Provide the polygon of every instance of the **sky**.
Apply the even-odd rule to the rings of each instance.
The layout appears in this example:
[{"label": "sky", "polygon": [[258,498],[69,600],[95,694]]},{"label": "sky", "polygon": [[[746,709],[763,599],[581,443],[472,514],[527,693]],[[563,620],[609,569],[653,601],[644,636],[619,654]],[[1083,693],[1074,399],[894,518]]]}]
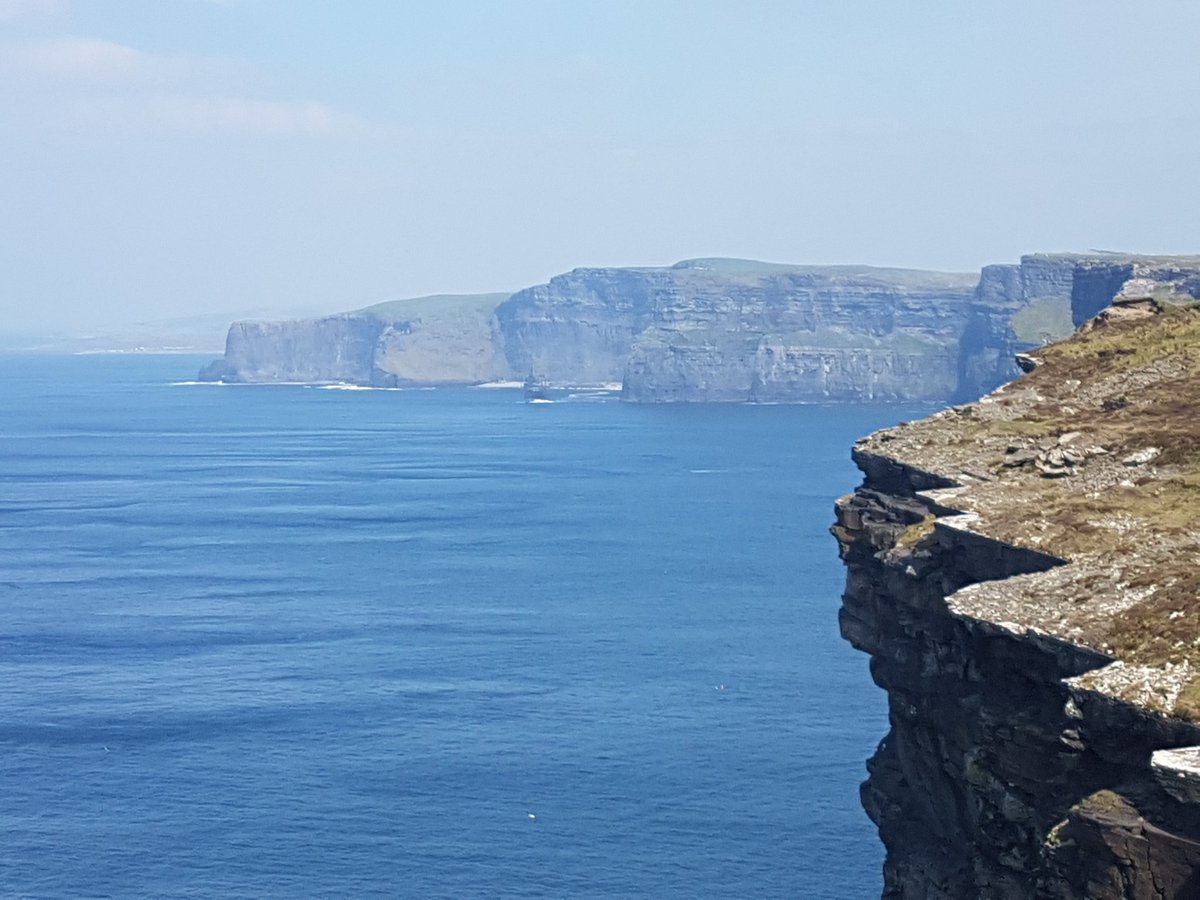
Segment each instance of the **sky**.
[{"label": "sky", "polygon": [[0,0],[0,334],[264,309],[299,314],[345,310],[388,299],[426,294],[514,290],[581,265],[661,265],[700,256],[731,256],[797,263],[857,263],[967,271],[1036,251],[1103,249],[1198,252],[1200,73],[1192,45],[1200,29],[1200,4],[1190,0],[1009,0],[892,2],[776,0],[427,0]]}]

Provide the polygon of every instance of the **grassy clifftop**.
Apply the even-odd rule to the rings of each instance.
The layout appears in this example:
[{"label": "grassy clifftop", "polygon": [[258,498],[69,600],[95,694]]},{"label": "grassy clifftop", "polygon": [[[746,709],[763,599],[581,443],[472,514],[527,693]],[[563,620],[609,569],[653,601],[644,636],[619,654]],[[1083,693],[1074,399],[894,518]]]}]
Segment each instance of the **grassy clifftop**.
[{"label": "grassy clifftop", "polygon": [[381,302],[355,311],[359,314],[365,314],[387,322],[394,322],[439,317],[489,316],[499,304],[510,297],[511,293],[487,293],[483,294],[441,294]]},{"label": "grassy clifftop", "polygon": [[[1072,338],[1039,350],[1034,371],[983,400],[870,436],[860,448],[942,476],[960,485],[940,498],[947,505],[968,515],[943,520],[1014,545],[1040,550],[1067,560],[1067,565],[1047,572],[969,586],[950,598],[954,611],[1081,644],[1108,654],[1120,664],[1083,676],[1084,685],[1172,714],[1200,717],[1200,303],[1166,304],[1148,297],[1108,310]],[[904,552],[915,552],[935,537],[928,525],[914,528]]]}]

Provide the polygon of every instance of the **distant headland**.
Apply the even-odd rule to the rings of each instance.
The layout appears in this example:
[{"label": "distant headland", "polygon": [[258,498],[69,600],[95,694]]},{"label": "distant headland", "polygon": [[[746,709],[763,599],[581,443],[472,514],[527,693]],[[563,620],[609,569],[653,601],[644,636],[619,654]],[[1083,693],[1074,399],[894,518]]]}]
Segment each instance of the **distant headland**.
[{"label": "distant headland", "polygon": [[805,266],[732,259],[696,259],[654,268],[579,268],[513,294],[439,295],[387,302],[338,315],[287,321],[240,321],[229,327],[224,356],[199,373],[202,380],[247,383],[296,382],[353,384],[386,387],[478,384],[521,380],[532,374],[550,385],[582,387],[620,383],[624,400],[636,402],[822,402],[953,401],[973,399],[1016,376],[1015,354],[1071,333],[1074,319],[1104,307],[1128,279],[1149,275],[1187,287],[1200,278],[1200,257],[1159,257],[1104,253],[1029,254],[1015,264],[987,266],[978,274],[854,266]]}]

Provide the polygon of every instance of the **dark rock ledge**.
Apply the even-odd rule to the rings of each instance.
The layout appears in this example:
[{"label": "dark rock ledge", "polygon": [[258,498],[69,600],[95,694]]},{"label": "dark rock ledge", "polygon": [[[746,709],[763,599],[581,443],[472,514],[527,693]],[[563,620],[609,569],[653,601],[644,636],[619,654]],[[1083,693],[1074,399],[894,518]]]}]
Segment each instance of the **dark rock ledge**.
[{"label": "dark rock ledge", "polygon": [[865,475],[863,487],[837,503],[834,530],[848,574],[840,621],[844,638],[870,656],[871,675],[888,694],[891,729],[869,763],[861,798],[887,849],[885,898],[1200,898],[1200,575],[1200,310],[1147,301],[1112,310],[1075,339],[1042,350],[1033,373],[981,401],[879,433],[859,443],[853,456]]}]

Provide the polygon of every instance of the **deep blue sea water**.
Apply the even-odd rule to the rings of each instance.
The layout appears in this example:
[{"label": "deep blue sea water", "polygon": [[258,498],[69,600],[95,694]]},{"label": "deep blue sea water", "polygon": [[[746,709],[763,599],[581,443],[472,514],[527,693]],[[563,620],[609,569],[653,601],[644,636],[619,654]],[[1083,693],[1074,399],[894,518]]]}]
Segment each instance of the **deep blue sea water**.
[{"label": "deep blue sea water", "polygon": [[838,639],[835,615],[844,578],[828,528],[832,501],[859,481],[847,454],[855,436],[920,412],[902,407],[699,406],[641,407],[585,399],[526,406],[515,391],[350,392],[291,386],[184,386],[202,361],[185,357],[7,358],[0,365],[0,894],[43,896],[781,897],[838,899],[878,897],[882,851],[856,797],[864,761],[886,729],[883,696],[870,683],[865,659]]}]

